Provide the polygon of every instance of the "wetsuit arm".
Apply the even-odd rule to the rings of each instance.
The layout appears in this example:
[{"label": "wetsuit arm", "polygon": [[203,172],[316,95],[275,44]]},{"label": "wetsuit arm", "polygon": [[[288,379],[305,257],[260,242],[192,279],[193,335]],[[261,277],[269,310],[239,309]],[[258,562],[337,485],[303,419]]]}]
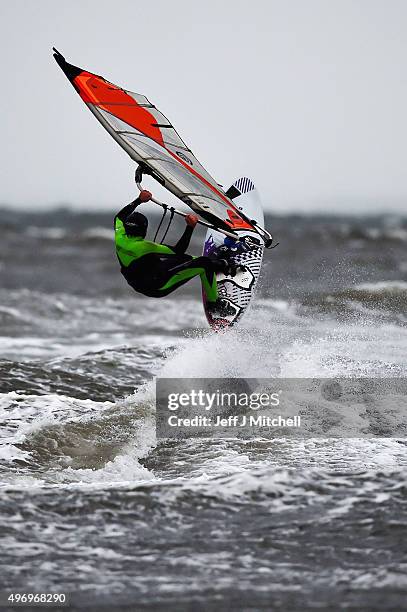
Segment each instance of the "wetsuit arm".
[{"label": "wetsuit arm", "polygon": [[169,247],[177,254],[184,254],[188,247],[189,246],[193,231],[194,227],[187,226],[183,234],[175,246],[174,246]]},{"label": "wetsuit arm", "polygon": [[137,197],[134,201],[122,208],[119,212],[115,217],[115,221],[118,217],[123,223],[127,218],[135,209],[141,202],[139,197]]}]

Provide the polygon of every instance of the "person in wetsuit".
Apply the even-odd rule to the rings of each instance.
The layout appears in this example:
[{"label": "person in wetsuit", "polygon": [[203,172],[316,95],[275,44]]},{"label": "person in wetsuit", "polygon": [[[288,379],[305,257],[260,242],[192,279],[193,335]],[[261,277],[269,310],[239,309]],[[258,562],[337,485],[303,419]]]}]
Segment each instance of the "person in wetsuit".
[{"label": "person in wetsuit", "polygon": [[126,206],[114,218],[116,252],[121,266],[121,272],[129,285],[136,291],[149,297],[165,297],[195,277],[200,277],[205,293],[209,309],[214,316],[220,317],[235,313],[226,301],[218,298],[216,278],[216,273],[221,272],[235,276],[237,267],[227,261],[203,256],[194,257],[185,253],[189,245],[193,231],[199,218],[192,214],[185,216],[187,226],[184,233],[175,246],[169,246],[153,242],[145,239],[149,220],[144,215],[134,210],[138,205],[149,201],[153,197],[149,191],[142,190],[136,200]]}]

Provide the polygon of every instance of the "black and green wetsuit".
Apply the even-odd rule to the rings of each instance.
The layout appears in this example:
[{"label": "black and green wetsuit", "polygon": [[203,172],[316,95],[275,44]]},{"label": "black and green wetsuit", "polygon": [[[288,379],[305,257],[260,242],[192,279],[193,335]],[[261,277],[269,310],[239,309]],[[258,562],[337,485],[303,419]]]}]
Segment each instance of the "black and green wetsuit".
[{"label": "black and green wetsuit", "polygon": [[127,235],[125,230],[124,223],[126,219],[135,209],[140,202],[136,200],[125,207],[115,216],[115,239],[116,251],[121,267],[121,271],[129,285],[138,292],[150,297],[163,297],[171,293],[194,277],[200,276],[208,302],[215,302],[218,296],[215,272],[219,269],[217,262],[207,257],[193,257],[184,253],[189,245],[193,230],[189,225],[176,245],[172,247],[152,242],[140,237]]}]

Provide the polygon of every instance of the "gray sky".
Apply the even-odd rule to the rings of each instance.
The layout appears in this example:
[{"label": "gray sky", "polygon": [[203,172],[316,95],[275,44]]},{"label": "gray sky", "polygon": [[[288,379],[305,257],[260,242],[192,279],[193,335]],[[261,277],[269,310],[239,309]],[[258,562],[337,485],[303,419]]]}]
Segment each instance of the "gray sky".
[{"label": "gray sky", "polygon": [[198,3],[190,0],[79,0],[0,0],[0,50],[2,59],[2,129],[0,203],[29,208],[67,203],[78,208],[116,208],[134,194],[133,163],[92,116],[52,58],[51,47],[56,46],[70,62],[102,75],[112,82],[146,95],[166,114],[206,168],[225,186],[243,173],[255,179],[268,209],[282,212],[295,210],[354,211],[407,210],[407,35],[407,1],[401,0],[207,0]]}]

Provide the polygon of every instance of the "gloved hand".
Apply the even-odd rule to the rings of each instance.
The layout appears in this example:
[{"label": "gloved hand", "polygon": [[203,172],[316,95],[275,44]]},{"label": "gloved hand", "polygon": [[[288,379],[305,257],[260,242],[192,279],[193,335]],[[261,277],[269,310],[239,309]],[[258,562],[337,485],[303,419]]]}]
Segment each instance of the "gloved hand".
[{"label": "gloved hand", "polygon": [[142,190],[138,196],[141,203],[145,203],[151,200],[153,196],[152,197],[152,193],[147,190]]},{"label": "gloved hand", "polygon": [[190,227],[195,228],[198,222],[198,218],[196,215],[192,214],[188,214],[185,218],[186,224]]}]

